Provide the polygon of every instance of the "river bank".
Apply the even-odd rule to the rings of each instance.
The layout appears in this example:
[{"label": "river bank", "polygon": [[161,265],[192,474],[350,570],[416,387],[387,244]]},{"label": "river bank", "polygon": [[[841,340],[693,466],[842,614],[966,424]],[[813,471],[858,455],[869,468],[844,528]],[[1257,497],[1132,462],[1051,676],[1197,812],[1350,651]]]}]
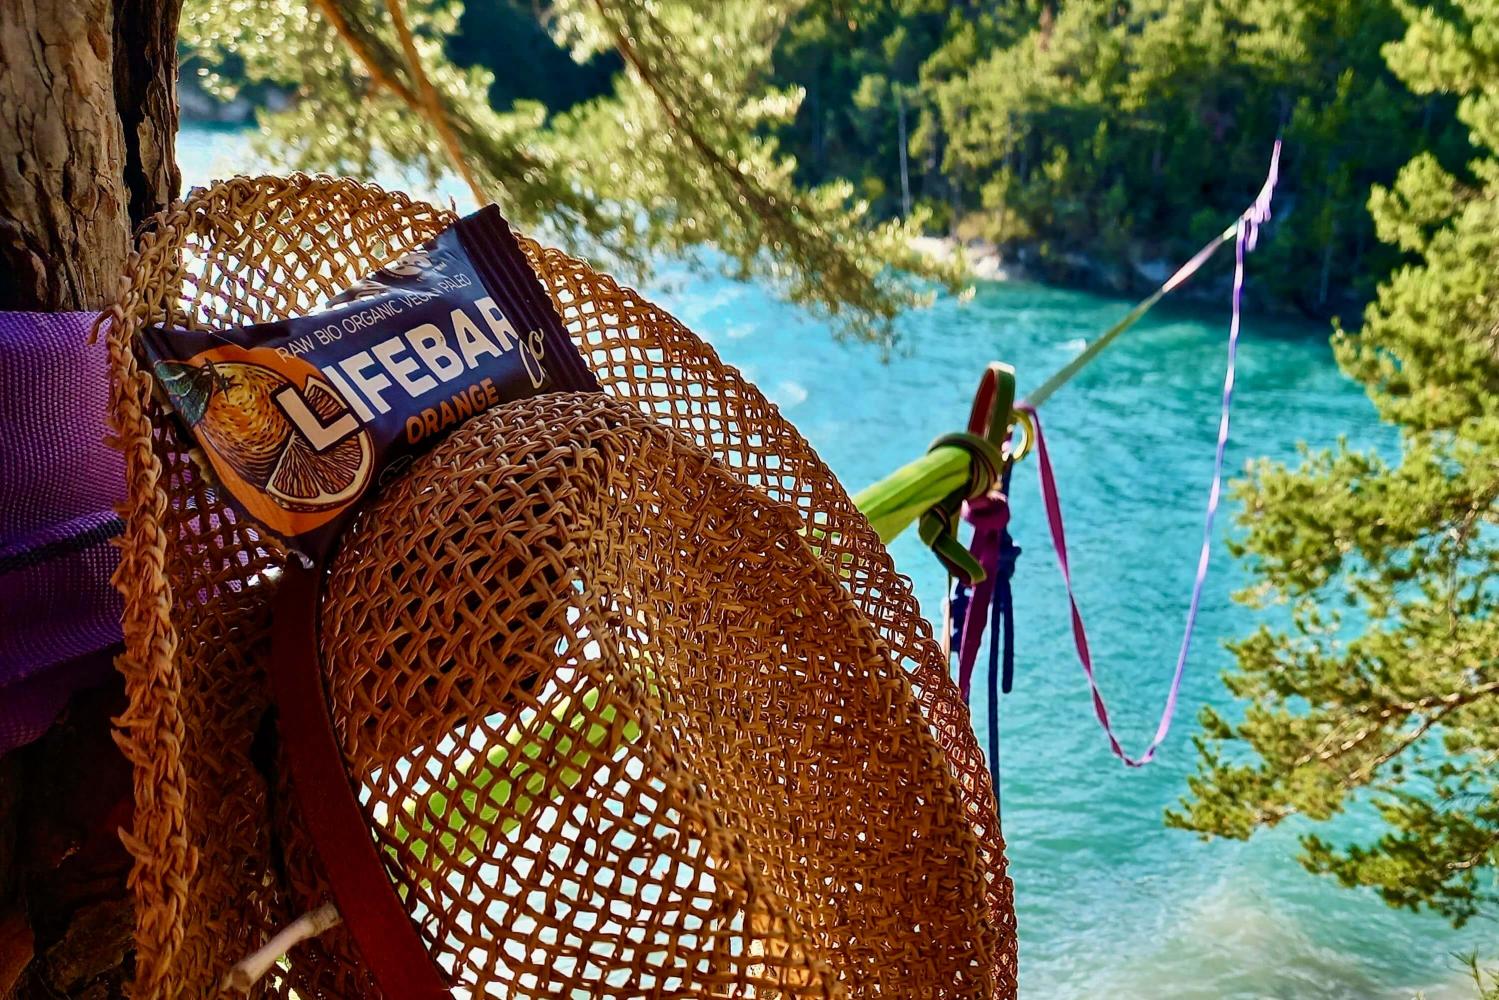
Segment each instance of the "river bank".
[{"label": "river bank", "polygon": [[[1008,249],[981,238],[963,240],[951,235],[921,235],[910,240],[911,247],[927,257],[944,263],[963,260],[974,280],[1002,282],[1019,281],[1042,283],[1084,292],[1141,299],[1158,289],[1182,263],[1158,259],[1107,261],[1077,252],[1044,257],[1034,245]],[[1175,301],[1211,305],[1227,302],[1232,286],[1226,263],[1210,267],[1172,292]],[[1259,293],[1259,289],[1250,283],[1245,296],[1255,312],[1291,322],[1307,320],[1303,313],[1292,305]],[[1311,319],[1320,336],[1326,336],[1326,323]],[[1232,254],[1220,254],[1226,260]]]}]

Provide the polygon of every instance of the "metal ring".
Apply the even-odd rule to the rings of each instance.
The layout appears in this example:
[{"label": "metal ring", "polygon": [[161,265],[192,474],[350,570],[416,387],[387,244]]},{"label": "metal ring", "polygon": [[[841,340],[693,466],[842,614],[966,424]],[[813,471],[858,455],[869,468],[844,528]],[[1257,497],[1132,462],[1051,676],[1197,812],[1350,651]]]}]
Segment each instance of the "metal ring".
[{"label": "metal ring", "polygon": [[1016,409],[1013,413],[1013,427],[1024,432],[1018,445],[1014,441],[1013,433],[1011,440],[1007,442],[1005,454],[1006,459],[1012,462],[1021,460],[1029,454],[1033,447],[1036,438],[1034,421],[1028,411]]}]

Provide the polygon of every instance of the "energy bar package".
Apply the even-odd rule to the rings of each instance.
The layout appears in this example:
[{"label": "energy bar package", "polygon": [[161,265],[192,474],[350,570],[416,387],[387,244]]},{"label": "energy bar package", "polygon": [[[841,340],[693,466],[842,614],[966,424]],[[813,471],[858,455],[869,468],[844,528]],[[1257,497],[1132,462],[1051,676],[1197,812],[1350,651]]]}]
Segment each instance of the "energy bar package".
[{"label": "energy bar package", "polygon": [[396,476],[460,422],[499,403],[555,391],[597,391],[598,387],[500,213],[493,205],[455,223],[418,250],[391,262],[307,316],[216,332],[154,327],[143,338],[160,389],[198,445],[215,479],[232,503],[295,550],[312,557],[325,556],[361,495]]}]

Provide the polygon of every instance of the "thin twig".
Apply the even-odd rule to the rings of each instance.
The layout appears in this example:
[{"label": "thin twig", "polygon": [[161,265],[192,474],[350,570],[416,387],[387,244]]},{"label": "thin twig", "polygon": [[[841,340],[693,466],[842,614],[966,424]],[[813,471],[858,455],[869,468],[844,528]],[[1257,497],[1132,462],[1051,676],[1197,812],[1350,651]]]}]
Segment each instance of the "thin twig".
[{"label": "thin twig", "polygon": [[475,177],[451,128],[437,92],[425,71],[413,37],[402,11],[402,0],[384,0],[393,22],[410,71],[416,82],[422,98],[425,115],[437,133],[453,165],[470,189],[477,203],[481,205],[487,201],[483,189]]},{"label": "thin twig", "polygon": [[361,36],[355,31],[334,0],[316,0],[318,8],[323,12],[330,25],[361,63],[376,85],[389,90],[405,103],[414,108],[420,108],[416,95],[404,84],[393,76],[378,62]]},{"label": "thin twig", "polygon": [[[346,7],[348,0],[313,0],[356,62],[362,66],[376,87],[387,90],[425,120],[431,112],[416,92],[398,78],[403,59],[380,39],[355,28]],[[521,178],[528,171],[546,169],[542,161],[518,145],[507,145],[502,151],[485,153],[483,142],[490,133],[485,125],[472,119],[462,107],[443,103],[442,94],[433,87],[432,93],[441,109],[440,120],[447,125],[452,142],[444,146],[449,159],[459,174],[467,174],[467,158],[461,154],[465,147],[483,164],[494,179],[493,187],[503,189],[503,177]],[[553,212],[570,212],[575,219],[586,220],[590,214],[582,199],[568,187],[556,192],[550,207]],[[480,195],[479,201],[490,200]]]},{"label": "thin twig", "polygon": [[1465,871],[1487,863],[1487,857],[1499,843],[1499,833],[1496,833],[1477,851],[1470,855],[1470,857],[1462,861],[1449,862],[1446,867],[1452,871]]},{"label": "thin twig", "polygon": [[1376,722],[1367,726],[1356,735],[1338,746],[1330,748],[1332,733],[1322,739],[1315,749],[1310,750],[1295,761],[1293,767],[1300,767],[1315,762],[1328,763],[1356,748],[1375,734],[1383,731],[1384,725],[1397,715],[1409,717],[1430,712],[1414,729],[1398,738],[1393,747],[1377,754],[1347,775],[1350,781],[1364,780],[1376,769],[1414,744],[1433,726],[1455,710],[1499,692],[1499,682],[1490,682],[1447,694],[1430,696],[1406,703],[1387,704],[1375,712],[1358,713],[1366,718],[1372,715]]},{"label": "thin twig", "polygon": [[[725,195],[725,203],[753,226],[772,218],[780,220],[784,240],[793,254],[800,254],[810,265],[816,262],[816,239],[810,240],[795,223],[785,202],[772,200],[754,180],[731,164],[677,105],[678,97],[649,67],[634,45],[627,21],[623,28],[615,20],[605,0],[593,0],[593,5],[601,21],[612,36],[614,48],[635,73],[665,115],[670,125],[681,133],[710,167],[715,184]],[[842,271],[844,279],[856,284],[873,285],[873,281],[839,251],[831,255],[834,270]],[[659,25],[652,25],[658,35],[666,37],[667,31]],[[643,9],[637,12],[650,22],[651,14]],[[733,192],[743,199],[738,205]],[[726,181],[731,190],[724,190]]]},{"label": "thin twig", "polygon": [[225,976],[221,989],[247,994],[273,966],[297,944],[320,935],[341,922],[341,915],[330,901],[303,915],[275,935],[262,947],[235,965]]}]

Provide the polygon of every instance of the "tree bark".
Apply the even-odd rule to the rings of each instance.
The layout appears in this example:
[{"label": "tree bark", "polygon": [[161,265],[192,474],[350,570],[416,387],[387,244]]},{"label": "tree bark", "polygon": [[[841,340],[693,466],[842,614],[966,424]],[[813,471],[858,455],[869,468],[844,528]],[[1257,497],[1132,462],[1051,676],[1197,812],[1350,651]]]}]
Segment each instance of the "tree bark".
[{"label": "tree bark", "polygon": [[[175,198],[181,181],[173,157],[176,131],[176,39],[181,0],[0,0],[0,310],[94,310],[114,297],[135,227]],[[117,833],[130,822],[131,769],[112,741],[110,717],[123,708],[123,689],[117,678],[97,689],[80,693],[44,739],[0,759],[0,999],[75,997],[101,1000],[122,995],[130,972],[133,916],[126,878],[131,864]]]},{"label": "tree bark", "polygon": [[176,37],[180,0],[5,0],[0,5],[0,309],[96,309],[113,295],[135,225],[175,198],[181,180],[173,158],[177,118],[175,91]]}]

